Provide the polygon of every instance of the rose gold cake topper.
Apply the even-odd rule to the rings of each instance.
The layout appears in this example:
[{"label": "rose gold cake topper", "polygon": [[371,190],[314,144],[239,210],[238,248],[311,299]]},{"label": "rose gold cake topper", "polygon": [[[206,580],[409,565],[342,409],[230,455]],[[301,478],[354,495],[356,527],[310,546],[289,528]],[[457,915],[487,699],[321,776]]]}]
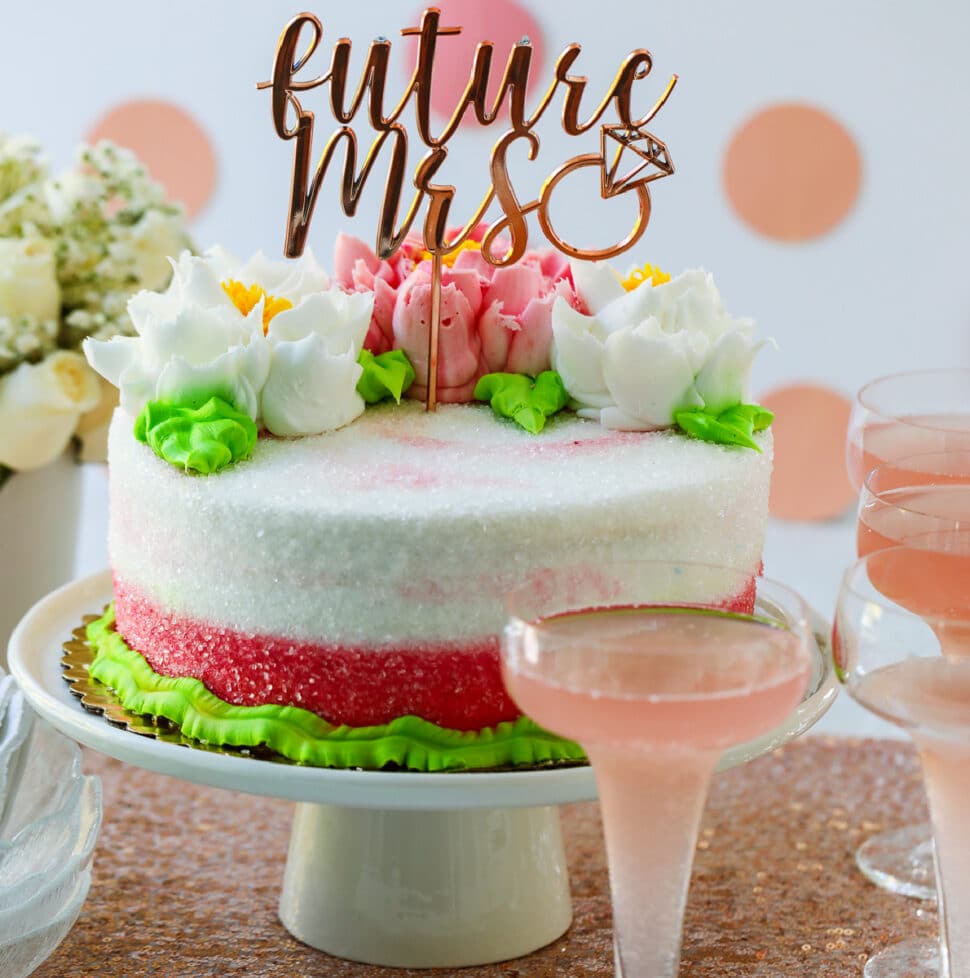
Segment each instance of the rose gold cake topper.
[{"label": "rose gold cake topper", "polygon": [[[375,250],[385,260],[404,243],[426,199],[427,207],[422,230],[423,247],[432,260],[431,319],[429,331],[427,409],[435,410],[443,258],[459,250],[484,220],[489,209],[496,202],[504,215],[489,226],[481,242],[483,258],[497,267],[512,264],[524,255],[528,241],[528,214],[535,213],[542,232],[554,248],[574,259],[601,260],[616,256],[635,244],[646,230],[652,208],[647,184],[675,172],[665,144],[645,129],[669,98],[678,78],[674,75],[646,115],[633,118],[630,97],[635,83],[648,77],[653,65],[650,52],[638,48],[624,59],[607,93],[586,120],[579,118],[588,79],[568,73],[582,51],[578,44],[569,44],[556,61],[553,80],[530,113],[525,103],[533,50],[527,37],[511,48],[496,96],[489,104],[487,94],[494,44],[478,43],[467,83],[452,116],[438,135],[431,131],[431,87],[437,38],[461,33],[461,28],[440,26],[441,11],[431,7],[423,12],[419,27],[402,29],[402,36],[417,36],[417,55],[409,84],[391,110],[384,105],[391,43],[384,37],[372,41],[357,88],[348,92],[348,72],[352,41],[341,37],[333,47],[329,70],[314,78],[298,79],[321,43],[324,32],[320,19],[308,12],[292,18],[280,37],[271,78],[256,87],[271,90],[273,120],[278,137],[296,141],[285,245],[287,257],[302,255],[320,187],[338,150],[344,145],[341,201],[345,214],[354,217],[363,188],[386,144],[389,161]],[[599,167],[602,199],[629,193],[638,201],[633,228],[620,243],[596,250],[578,248],[557,234],[549,213],[551,196],[563,178],[585,167]],[[455,186],[433,182],[447,155],[447,144],[470,109],[481,126],[493,125],[507,102],[509,128],[494,145],[490,158],[491,185],[469,221],[448,235]],[[600,152],[574,156],[555,169],[545,181],[537,198],[525,204],[519,201],[507,168],[507,152],[518,140],[525,140],[530,161],[537,159],[540,141],[533,130],[559,90],[563,91],[561,122],[566,134],[577,136],[592,130],[613,103],[618,121],[600,126]],[[341,127],[330,136],[314,169],[312,163],[315,114],[302,107],[300,94],[329,85],[331,114]],[[413,100],[416,131],[426,150],[413,175],[414,192],[403,218],[399,218],[408,164],[408,135],[399,118]],[[376,137],[358,169],[358,141],[351,124],[366,100],[368,118]],[[502,254],[493,251],[501,235],[507,243]],[[308,39],[299,54],[303,33]]]}]

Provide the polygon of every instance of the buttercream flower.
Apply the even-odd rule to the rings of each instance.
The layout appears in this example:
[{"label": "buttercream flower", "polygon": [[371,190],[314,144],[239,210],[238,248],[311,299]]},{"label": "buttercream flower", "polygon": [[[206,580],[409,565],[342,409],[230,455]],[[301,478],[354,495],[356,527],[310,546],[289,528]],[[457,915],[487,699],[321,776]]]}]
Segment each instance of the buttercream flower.
[{"label": "buttercream flower", "polygon": [[483,309],[479,327],[486,373],[498,372],[523,373],[534,377],[551,368],[552,308],[556,299],[561,298],[573,307],[577,302],[566,259],[557,252],[552,251],[545,253],[529,253],[518,263],[510,267],[496,268],[483,262],[492,274],[483,298]]},{"label": "buttercream flower", "polygon": [[404,245],[387,260],[380,259],[366,243],[357,238],[342,233],[337,236],[334,255],[334,281],[347,291],[373,294],[373,311],[364,345],[372,354],[379,355],[392,349],[394,343],[393,316],[397,290],[414,267],[413,251],[415,246]]},{"label": "buttercream flower", "polygon": [[[478,319],[482,307],[483,285],[480,275],[474,268],[460,267],[456,261],[455,268],[444,268],[442,278],[437,380],[437,399],[442,402],[466,403],[472,401],[476,380],[485,373]],[[431,318],[431,262],[424,261],[416,267],[397,293],[393,316],[394,347],[405,351],[415,371],[416,378],[408,393],[409,397],[423,399],[426,394],[429,375],[428,346]]]},{"label": "buttercream flower", "polygon": [[692,269],[669,281],[641,275],[623,280],[605,264],[577,264],[572,267],[576,289],[591,315],[584,315],[557,298],[551,319],[554,336],[552,359],[580,415],[620,430],[651,430],[671,426],[678,410],[700,408],[715,414],[746,400],[751,360],[763,344],[752,341],[753,322],[728,315],[710,274]]},{"label": "buttercream flower", "polygon": [[57,351],[37,364],[23,363],[0,379],[0,464],[15,470],[31,469],[48,464],[65,449],[82,414],[93,409],[99,401],[101,392],[98,379],[80,354],[68,351]]},{"label": "buttercream flower", "polygon": [[138,337],[117,337],[109,342],[85,341],[85,351],[95,369],[120,388],[122,408],[136,415],[148,401],[166,400],[197,407],[215,395],[278,435],[315,434],[347,424],[364,410],[364,402],[355,389],[362,370],[357,363],[371,314],[372,300],[369,295],[349,295],[334,286],[310,254],[295,263],[271,262],[260,254],[243,265],[222,250],[214,250],[202,258],[180,255],[169,290],[163,293],[141,292],[127,306]]},{"label": "buttercream flower", "polygon": [[267,429],[277,435],[306,435],[335,429],[350,423],[363,412],[366,404],[356,388],[362,372],[358,361],[371,320],[373,301],[369,294],[347,294],[335,288],[311,295],[294,308],[281,311],[271,321],[266,335],[272,351],[270,371],[261,395],[261,418]]},{"label": "buttercream flower", "polygon": [[[444,401],[471,401],[475,384],[482,375],[493,372],[526,373],[535,376],[550,368],[551,308],[559,295],[578,306],[567,259],[552,250],[529,252],[511,268],[496,268],[482,257],[480,242],[487,228],[483,226],[475,230],[459,249],[444,258],[438,384],[438,399]],[[374,295],[374,310],[364,347],[377,355],[392,349],[404,350],[416,369],[417,377],[407,396],[425,398],[427,386],[427,351],[430,316],[431,259],[418,238],[411,236],[389,260],[381,260],[365,242],[340,234],[335,247],[335,281],[348,291],[369,292]],[[500,251],[504,245],[500,240],[494,247]]]},{"label": "buttercream flower", "polygon": [[57,321],[60,315],[61,294],[57,278],[54,251],[51,242],[39,236],[21,238],[0,238],[0,316],[15,320],[27,320],[37,323]]},{"label": "buttercream flower", "polygon": [[85,340],[84,351],[93,367],[120,390],[122,408],[136,415],[149,400],[175,400],[185,403],[201,403],[216,394],[256,420],[260,393],[269,371],[270,349],[263,330],[264,301],[260,299],[248,313],[237,308],[218,276],[213,258],[196,258],[185,252],[174,266],[173,282],[165,293],[140,292],[128,302],[128,311],[137,337],[115,337],[109,341]]},{"label": "buttercream flower", "polygon": [[317,293],[329,290],[331,286],[330,278],[309,249],[298,259],[293,261],[271,261],[260,251],[243,264],[224,249],[217,247],[209,250],[207,255],[221,280],[240,282],[249,289],[255,284],[263,295],[279,297],[291,306],[297,306],[305,299]]}]

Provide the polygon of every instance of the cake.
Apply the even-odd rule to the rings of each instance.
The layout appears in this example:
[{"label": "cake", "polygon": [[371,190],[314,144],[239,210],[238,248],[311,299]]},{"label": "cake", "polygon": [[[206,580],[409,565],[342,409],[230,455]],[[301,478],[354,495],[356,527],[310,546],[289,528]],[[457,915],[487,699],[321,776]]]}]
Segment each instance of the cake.
[{"label": "cake", "polygon": [[[361,243],[343,239],[333,284],[311,258],[282,267],[257,258],[244,267],[223,253],[181,258],[168,293],[135,297],[130,310],[140,336],[87,346],[89,360],[122,390],[110,434],[110,555],[114,584],[114,608],[88,631],[97,655],[91,674],[112,687],[131,710],[165,716],[195,739],[241,747],[267,746],[298,762],[338,766],[454,769],[574,761],[582,751],[523,718],[502,684],[498,654],[506,591],[588,557],[689,560],[734,566],[751,574],[748,592],[689,595],[688,599],[749,612],[765,533],[772,446],[765,412],[744,403],[748,366],[757,349],[749,323],[726,316],[710,277],[695,271],[671,280],[649,266],[627,279],[605,268],[579,270],[534,254],[506,285],[473,250],[461,255],[445,279],[441,384],[448,402],[431,412],[401,393],[423,393],[426,383],[426,268],[418,252],[405,264],[380,263]],[[390,397],[364,408],[372,384],[386,384]]]}]

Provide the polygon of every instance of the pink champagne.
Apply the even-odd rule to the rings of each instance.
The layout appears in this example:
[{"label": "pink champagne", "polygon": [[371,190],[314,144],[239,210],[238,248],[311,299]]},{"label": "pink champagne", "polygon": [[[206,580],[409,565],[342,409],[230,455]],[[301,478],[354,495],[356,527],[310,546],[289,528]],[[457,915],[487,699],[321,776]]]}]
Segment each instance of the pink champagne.
[{"label": "pink champagne", "polygon": [[970,484],[919,485],[886,491],[878,497],[868,498],[860,511],[857,541],[860,557],[902,544],[908,549],[901,551],[888,551],[869,564],[870,581],[882,594],[914,613],[931,620],[947,654],[970,655],[970,570]]},{"label": "pink champagne", "polygon": [[970,978],[970,847],[967,843],[966,800],[970,791],[970,667],[966,662],[943,657],[906,659],[863,675],[852,688],[852,695],[868,709],[909,730],[920,752],[937,849],[938,880],[944,891],[942,922],[949,951],[949,969],[943,972],[954,978]]},{"label": "pink champagne", "polygon": [[[882,421],[860,427],[852,433],[847,455],[850,480],[857,489],[861,489],[866,476],[879,464],[915,455],[951,451],[970,451],[970,414],[958,413],[907,415],[896,421]],[[926,481],[926,473],[915,473],[914,484]]]},{"label": "pink champagne", "polygon": [[511,694],[525,712],[547,728],[582,742],[594,767],[602,807],[613,897],[616,947],[626,978],[677,978],[681,930],[694,847],[709,779],[724,748],[763,734],[782,723],[800,701],[808,683],[809,653],[796,634],[729,613],[643,608],[586,611],[547,618],[532,626],[515,669],[506,664],[505,679]]},{"label": "pink champagne", "polygon": [[750,619],[706,610],[633,608],[571,613],[542,620],[532,629],[543,650],[537,663],[524,665],[516,673],[506,668],[507,687],[524,712],[548,728],[587,745],[598,743],[718,751],[758,736],[781,723],[799,701],[807,685],[807,660],[796,654],[800,640],[790,632]]},{"label": "pink champagne", "polygon": [[970,531],[970,477],[946,477],[924,472],[909,485],[888,489],[875,496],[866,495],[859,516],[857,543],[860,557],[887,547],[914,542],[924,549],[933,549],[943,552],[970,553],[965,542]]}]

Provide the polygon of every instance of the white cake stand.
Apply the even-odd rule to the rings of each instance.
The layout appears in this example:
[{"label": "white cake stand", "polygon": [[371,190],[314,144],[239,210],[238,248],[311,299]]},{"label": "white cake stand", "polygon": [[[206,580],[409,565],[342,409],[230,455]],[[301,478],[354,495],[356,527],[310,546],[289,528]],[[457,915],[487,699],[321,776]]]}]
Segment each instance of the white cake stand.
[{"label": "white cake stand", "polygon": [[[193,749],[136,735],[84,710],[61,677],[61,647],[86,614],[99,611],[111,597],[111,575],[105,572],[69,584],[37,603],[14,632],[9,649],[10,668],[34,709],[62,732],[101,752],[147,769],[201,784],[297,801],[280,904],[281,922],[301,941],[341,958],[394,967],[460,967],[506,960],[528,954],[560,937],[572,921],[568,879],[556,805],[596,798],[595,782],[589,767],[526,771],[441,774],[347,771],[303,767]],[[783,727],[724,756],[722,768],[744,763],[787,742],[808,729],[828,708],[837,692],[830,659],[822,641],[809,694]]]}]

